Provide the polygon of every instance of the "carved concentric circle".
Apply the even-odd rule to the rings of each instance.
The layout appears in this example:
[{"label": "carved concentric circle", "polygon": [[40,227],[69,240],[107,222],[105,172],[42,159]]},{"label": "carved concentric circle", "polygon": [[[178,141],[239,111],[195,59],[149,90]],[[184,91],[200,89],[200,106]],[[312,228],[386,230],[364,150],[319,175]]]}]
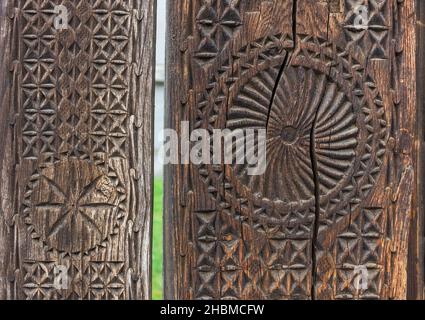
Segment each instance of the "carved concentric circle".
[{"label": "carved concentric circle", "polygon": [[90,162],[79,160],[63,160],[40,169],[32,178],[27,191],[25,215],[26,220],[33,232],[33,237],[40,238],[47,247],[63,252],[70,253],[86,252],[101,244],[111,235],[117,232],[118,223],[123,216],[122,207],[126,197],[125,192],[114,172],[110,170],[107,172]]},{"label": "carved concentric circle", "polygon": [[[231,68],[220,67],[222,71],[219,79],[208,84],[208,95],[200,104],[199,126],[220,128],[241,129],[265,128],[267,132],[267,158],[265,174],[251,177],[247,172],[248,165],[236,165],[223,167],[204,165],[199,170],[220,207],[232,214],[236,213],[244,219],[253,221],[257,230],[285,237],[303,237],[311,235],[315,213],[316,191],[318,187],[321,213],[320,222],[322,226],[331,225],[358,208],[361,201],[369,195],[382,166],[388,132],[382,99],[371,76],[365,73],[364,65],[351,54],[326,41],[309,36],[303,36],[295,53],[281,46],[282,42],[278,37],[264,39],[242,49]],[[242,152],[235,141],[236,157]],[[220,116],[220,110],[227,110],[227,117]]]},{"label": "carved concentric circle", "polygon": [[[356,125],[356,120],[352,104],[336,82],[325,75],[312,69],[290,66],[284,72],[279,82],[270,111],[263,102],[271,99],[275,76],[273,68],[264,71],[239,90],[228,113],[227,127],[231,129],[267,128],[267,156],[266,172],[262,175],[248,175],[247,170],[248,164],[234,166],[234,173],[245,186],[260,193],[262,197],[280,200],[293,206],[302,201],[314,201],[314,176],[312,166],[312,150],[315,154],[322,195],[326,194],[337,188],[352,166],[355,158],[359,130]],[[241,143],[235,142],[235,146],[245,146]],[[236,149],[236,155],[244,151]]]}]

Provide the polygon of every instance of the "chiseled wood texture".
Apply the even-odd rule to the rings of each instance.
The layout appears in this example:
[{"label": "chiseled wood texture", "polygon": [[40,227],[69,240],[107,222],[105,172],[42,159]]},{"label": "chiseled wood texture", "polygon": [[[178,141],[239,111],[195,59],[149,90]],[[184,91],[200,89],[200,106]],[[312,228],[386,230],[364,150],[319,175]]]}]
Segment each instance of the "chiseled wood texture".
[{"label": "chiseled wood texture", "polygon": [[[165,193],[165,265],[166,298],[185,299],[403,299],[422,295],[421,257],[409,249],[409,243],[421,243],[422,235],[417,209],[412,203],[416,196],[417,135],[416,130],[416,1],[410,0],[170,0],[168,4],[169,20],[168,49],[167,126],[178,129],[182,121],[190,121],[191,129],[202,128],[207,129],[261,127],[267,129],[267,170],[262,176],[248,176],[243,165],[178,165],[166,167]],[[362,23],[356,5],[363,5],[367,10],[367,21]],[[362,269],[367,271],[368,281],[366,289],[360,280]]]},{"label": "chiseled wood texture", "polygon": [[[0,109],[0,259],[0,299],[150,299],[150,255],[152,192],[152,139],[155,0],[10,0],[1,2],[0,65],[1,82],[0,89],[2,103]],[[61,4],[68,10],[68,29],[55,28],[55,8]],[[67,284],[57,280],[64,270],[69,279]]]}]

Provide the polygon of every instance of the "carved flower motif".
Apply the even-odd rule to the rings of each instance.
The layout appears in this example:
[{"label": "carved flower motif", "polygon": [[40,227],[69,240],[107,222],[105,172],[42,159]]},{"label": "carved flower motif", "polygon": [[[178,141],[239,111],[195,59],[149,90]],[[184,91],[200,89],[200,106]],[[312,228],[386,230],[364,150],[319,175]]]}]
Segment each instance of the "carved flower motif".
[{"label": "carved flower motif", "polygon": [[[250,81],[241,89],[229,111],[227,127],[231,129],[267,128],[267,159],[265,175],[251,176],[246,174],[247,164],[235,166],[235,173],[243,183],[263,196],[273,200],[277,199],[288,203],[314,199],[315,179],[313,170],[316,166],[321,195],[332,191],[344,177],[354,162],[358,131],[352,104],[338,85],[323,74],[310,69],[290,66],[285,70],[274,92],[274,81],[277,77],[275,69],[271,68],[261,73]],[[270,110],[268,105],[273,98]],[[235,143],[235,145],[244,147],[244,145]],[[236,150],[236,153],[244,150]]]},{"label": "carved flower motif", "polygon": [[[370,193],[382,168],[389,133],[383,100],[372,77],[365,72],[364,62],[352,52],[344,50],[325,40],[306,35],[302,37],[295,52],[287,51],[285,34],[259,40],[254,45],[249,44],[240,50],[232,67],[226,65],[210,79],[205,95],[200,100],[197,126],[236,129],[267,129],[267,155],[266,172],[259,176],[248,175],[247,165],[238,165],[239,154],[247,154],[237,147],[247,145],[235,140],[233,146],[234,164],[221,168],[217,166],[201,166],[199,172],[219,206],[232,216],[235,212],[254,225],[255,230],[279,237],[310,237],[318,208],[316,201],[320,202],[320,228],[338,223],[360,207],[361,203]],[[248,152],[257,154],[258,145]],[[226,116],[221,115],[222,110],[226,110]],[[225,188],[216,188],[222,184]]]},{"label": "carved flower motif", "polygon": [[49,165],[41,171],[32,187],[31,193],[29,222],[34,227],[35,231],[48,246],[68,253],[84,252],[96,246],[106,239],[114,230],[118,218],[119,206],[125,196],[119,192],[118,184],[104,172],[89,162],[77,160],[66,160],[55,164]]}]

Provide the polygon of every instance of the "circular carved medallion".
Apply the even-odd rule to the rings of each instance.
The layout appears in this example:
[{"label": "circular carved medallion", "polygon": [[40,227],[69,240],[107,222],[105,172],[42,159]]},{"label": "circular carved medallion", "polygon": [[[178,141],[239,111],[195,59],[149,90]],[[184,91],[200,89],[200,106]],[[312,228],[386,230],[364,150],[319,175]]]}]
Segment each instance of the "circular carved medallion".
[{"label": "circular carved medallion", "polygon": [[33,227],[34,237],[38,237],[50,248],[54,248],[61,252],[74,253],[85,252],[99,245],[115,232],[119,221],[123,214],[120,207],[125,199],[125,194],[115,174],[111,171],[107,173],[91,162],[78,160],[64,160],[56,163],[47,165],[31,178],[31,183],[28,189],[25,214],[27,223]]},{"label": "circular carved medallion", "polygon": [[[276,78],[273,68],[263,71],[260,76],[253,79],[239,90],[228,113],[227,129],[267,128],[267,159],[266,172],[262,175],[248,175],[247,170],[248,164],[234,166],[234,173],[243,185],[269,199],[282,201],[296,206],[300,201],[314,201],[314,178],[312,162],[312,151],[317,159],[317,168],[322,194],[329,193],[338,186],[353,165],[359,130],[356,125],[356,118],[352,104],[336,82],[325,75],[312,69],[289,66],[284,72],[280,80],[269,112],[261,102],[270,99],[274,84],[272,80]],[[244,147],[243,143],[234,145]]]},{"label": "circular carved medallion", "polygon": [[[357,208],[370,192],[382,166],[388,133],[382,99],[370,75],[366,74],[363,64],[349,53],[323,40],[306,35],[301,41],[295,53],[285,49],[279,37],[266,38],[242,49],[230,69],[208,84],[208,93],[198,106],[201,111],[197,120],[198,126],[205,128],[254,129],[266,129],[266,161],[264,175],[248,175],[248,164],[236,164],[220,168],[212,165],[202,165],[199,170],[219,206],[230,213],[240,215],[243,220],[251,219],[256,230],[283,237],[310,237],[315,216],[315,204],[317,197],[320,202],[320,222],[323,227],[334,223]],[[244,150],[238,150],[238,146],[247,146],[234,141],[234,160]],[[227,110],[226,117],[220,116],[220,110]],[[222,184],[226,188],[216,188]]]}]

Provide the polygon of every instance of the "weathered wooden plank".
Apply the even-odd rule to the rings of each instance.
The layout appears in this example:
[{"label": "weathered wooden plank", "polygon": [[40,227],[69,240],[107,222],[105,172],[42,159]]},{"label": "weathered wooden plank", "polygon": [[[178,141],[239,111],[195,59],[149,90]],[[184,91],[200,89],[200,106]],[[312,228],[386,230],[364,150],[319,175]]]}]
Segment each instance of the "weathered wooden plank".
[{"label": "weathered wooden plank", "polygon": [[150,252],[152,197],[152,150],[153,82],[155,1],[151,0],[93,0],[61,1],[18,0],[14,1],[2,1],[1,54],[2,100],[0,122],[1,150],[0,255],[2,259],[0,292],[1,298],[12,299],[150,299]]},{"label": "weathered wooden plank", "polygon": [[415,180],[416,178],[417,191],[413,196],[414,207],[416,211],[411,231],[410,238],[408,274],[416,274],[416,277],[409,277],[408,282],[408,299],[424,299],[424,260],[425,256],[424,249],[424,220],[425,216],[424,207],[425,186],[424,165],[423,167],[425,151],[424,113],[425,109],[424,105],[425,97],[425,70],[425,2],[421,1],[416,1],[417,25],[417,36],[416,61],[417,65],[416,69],[417,97],[417,138],[416,143],[418,150],[416,157],[417,161],[415,167],[416,171]]},{"label": "weathered wooden plank", "polygon": [[176,165],[166,167],[165,232],[168,247],[166,256],[166,297],[184,299],[396,299],[407,298],[407,278],[420,285],[421,278],[408,267],[408,239],[412,223],[419,223],[412,201],[416,193],[416,108],[415,1],[378,0],[338,0],[325,1],[307,0],[193,1],[187,0],[182,3],[169,1],[169,31],[167,109],[167,127],[179,129],[182,121],[190,121],[191,129],[235,129],[255,126],[267,129],[267,168],[262,176],[248,176],[244,165]]}]

